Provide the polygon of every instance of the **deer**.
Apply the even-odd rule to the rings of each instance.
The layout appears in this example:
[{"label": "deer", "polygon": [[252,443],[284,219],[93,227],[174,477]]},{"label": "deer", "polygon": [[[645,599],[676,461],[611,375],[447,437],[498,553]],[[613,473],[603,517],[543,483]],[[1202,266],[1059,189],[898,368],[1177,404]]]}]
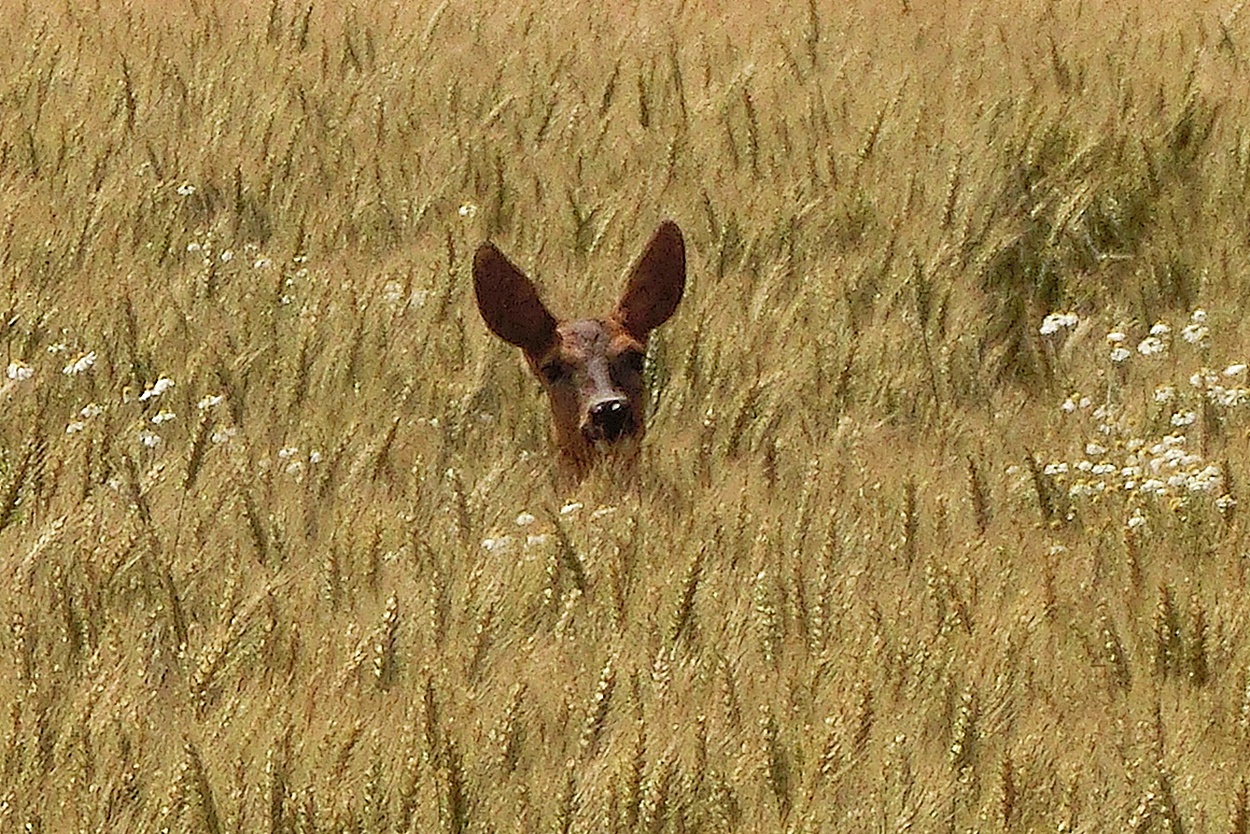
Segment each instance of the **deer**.
[{"label": "deer", "polygon": [[529,367],[544,389],[551,407],[553,432],[561,473],[574,484],[584,479],[591,470],[608,459],[618,462],[625,472],[635,471],[644,427],[645,398],[644,367],[649,335],[673,315],[684,294],[686,270],[685,247],[681,230],[674,221],[662,221],[631,268],[625,287],[613,310],[601,318],[559,319],[543,303],[535,284],[490,241],[480,244],[473,259],[474,290],[478,309],[488,329],[505,342],[521,349]]}]

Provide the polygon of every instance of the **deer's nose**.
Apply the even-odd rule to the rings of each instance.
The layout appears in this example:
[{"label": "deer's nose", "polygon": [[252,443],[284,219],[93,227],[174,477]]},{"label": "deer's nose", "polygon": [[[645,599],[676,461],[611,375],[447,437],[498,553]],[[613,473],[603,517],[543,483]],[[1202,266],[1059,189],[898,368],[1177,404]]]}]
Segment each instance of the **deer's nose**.
[{"label": "deer's nose", "polygon": [[612,398],[597,402],[590,407],[585,432],[589,440],[603,440],[614,442],[632,431],[633,419],[628,400],[624,398]]}]

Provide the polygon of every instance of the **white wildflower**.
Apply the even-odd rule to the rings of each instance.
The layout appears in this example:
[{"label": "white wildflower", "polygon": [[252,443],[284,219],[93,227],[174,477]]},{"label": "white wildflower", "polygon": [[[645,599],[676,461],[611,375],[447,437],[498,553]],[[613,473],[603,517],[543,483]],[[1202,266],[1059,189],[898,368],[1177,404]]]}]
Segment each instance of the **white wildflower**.
[{"label": "white wildflower", "polygon": [[90,419],[98,416],[104,413],[104,407],[97,403],[92,402],[83,407],[78,414],[84,419]]},{"label": "white wildflower", "polygon": [[151,418],[151,423],[158,425],[174,420],[176,417],[176,413],[163,409]]},{"label": "white wildflower", "polygon": [[1149,453],[1157,459],[1161,460],[1184,455],[1183,449],[1178,448],[1180,444],[1176,444],[1170,442],[1174,434],[1164,438],[1158,443],[1150,447]]},{"label": "white wildflower", "polygon": [[583,509],[583,504],[579,502],[571,502],[561,507],[560,512],[561,515],[569,515]]},{"label": "white wildflower", "polygon": [[81,421],[71,421],[66,427],[65,434],[73,434],[82,431],[86,428],[86,424]]},{"label": "white wildflower", "polygon": [[1192,425],[1197,419],[1196,413],[1192,411],[1174,413],[1171,418],[1171,425],[1178,427]]},{"label": "white wildflower", "polygon": [[205,410],[213,407],[221,403],[224,399],[224,395],[207,395],[200,399],[197,405],[197,410]]},{"label": "white wildflower", "polygon": [[28,365],[19,361],[10,363],[7,367],[6,375],[9,380],[19,381],[24,381],[29,379],[34,375],[34,370]]},{"label": "white wildflower", "polygon": [[506,552],[512,546],[513,540],[511,536],[487,537],[481,541],[481,547],[488,552],[494,554]]},{"label": "white wildflower", "polygon": [[65,366],[62,372],[69,377],[83,373],[95,365],[97,359],[97,355],[95,351],[89,351]]},{"label": "white wildflower", "polygon": [[1069,312],[1064,313],[1053,313],[1046,316],[1043,320],[1040,330],[1041,335],[1051,335],[1063,328],[1074,328],[1079,323],[1079,319],[1076,314]]},{"label": "white wildflower", "polygon": [[1173,386],[1167,385],[1157,386],[1154,392],[1154,401],[1158,403],[1166,403],[1171,401],[1175,396],[1176,390]]},{"label": "white wildflower", "polygon": [[1195,345],[1203,345],[1209,334],[1209,330],[1205,325],[1197,324],[1190,324],[1182,329],[1181,336],[1187,343]]},{"label": "white wildflower", "polygon": [[394,307],[398,307],[403,300],[404,292],[404,286],[400,281],[393,280],[387,282],[384,286],[382,292],[382,297],[388,306]]},{"label": "white wildflower", "polygon": [[1216,385],[1209,388],[1206,393],[1208,400],[1226,408],[1231,408],[1244,402],[1244,393],[1247,389],[1235,388],[1231,389]]},{"label": "white wildflower", "polygon": [[1137,347],[1138,352],[1144,356],[1152,356],[1161,354],[1165,352],[1167,348],[1166,342],[1155,336],[1148,336],[1139,343]]},{"label": "white wildflower", "polygon": [[515,522],[518,526],[528,526],[533,524],[536,520],[535,516],[528,512],[522,512],[516,517]]},{"label": "white wildflower", "polygon": [[1068,492],[1069,496],[1075,498],[1092,496],[1100,491],[1096,487],[1101,485],[1101,483],[1096,482],[1078,481],[1071,485]]},{"label": "white wildflower", "polygon": [[1094,410],[1093,415],[1097,420],[1111,420],[1115,418],[1116,414],[1116,409],[1113,404],[1107,403]]},{"label": "white wildflower", "polygon": [[1199,471],[1189,475],[1186,482],[1187,489],[1192,492],[1213,492],[1222,484],[1222,473],[1218,466],[1210,465]]},{"label": "white wildflower", "polygon": [[144,429],[139,432],[138,437],[139,441],[145,446],[149,448],[157,448],[162,442],[162,438],[157,434],[147,429]]},{"label": "white wildflower", "polygon": [[175,386],[174,381],[168,377],[160,377],[153,385],[140,394],[139,401],[145,401],[162,395]]},{"label": "white wildflower", "polygon": [[1129,358],[1131,354],[1130,351],[1122,347],[1116,347],[1111,351],[1109,359],[1116,364],[1120,364]]}]

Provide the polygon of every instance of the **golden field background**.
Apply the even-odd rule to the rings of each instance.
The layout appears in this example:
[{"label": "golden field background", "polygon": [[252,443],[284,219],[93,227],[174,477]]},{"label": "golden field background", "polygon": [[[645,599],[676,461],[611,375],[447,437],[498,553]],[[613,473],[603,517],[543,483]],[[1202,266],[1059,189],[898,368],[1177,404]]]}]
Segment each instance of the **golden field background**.
[{"label": "golden field background", "polygon": [[[0,441],[0,831],[1245,831],[1250,829],[1250,624],[1241,487],[1250,477],[1247,299],[1250,19],[1236,6],[1075,2],[808,5],[372,3],[347,8],[201,2],[8,7],[0,19],[0,274],[6,371]],[[557,313],[605,312],[648,234],[667,215],[685,229],[691,273],[684,305],[652,342],[653,417],[639,486],[594,477],[571,494],[554,487],[544,402],[515,354],[488,334],[471,302],[472,248],[489,236],[536,277]],[[1043,335],[1044,317],[1063,311],[1080,321]]]}]

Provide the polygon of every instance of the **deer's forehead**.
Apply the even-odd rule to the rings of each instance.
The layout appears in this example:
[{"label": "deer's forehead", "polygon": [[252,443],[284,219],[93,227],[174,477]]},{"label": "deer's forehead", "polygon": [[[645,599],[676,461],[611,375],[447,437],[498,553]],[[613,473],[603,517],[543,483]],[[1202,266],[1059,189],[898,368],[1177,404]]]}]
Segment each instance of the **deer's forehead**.
[{"label": "deer's forehead", "polygon": [[568,356],[586,358],[617,353],[639,345],[623,328],[620,324],[610,319],[586,319],[561,322],[557,328],[556,349]]}]

